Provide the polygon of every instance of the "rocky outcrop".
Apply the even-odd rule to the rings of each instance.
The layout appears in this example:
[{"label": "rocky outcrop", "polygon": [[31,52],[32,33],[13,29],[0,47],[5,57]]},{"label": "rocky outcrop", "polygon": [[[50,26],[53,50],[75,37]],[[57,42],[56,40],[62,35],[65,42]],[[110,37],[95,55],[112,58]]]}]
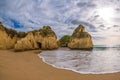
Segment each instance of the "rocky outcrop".
[{"label": "rocky outcrop", "polygon": [[50,50],[53,49],[57,49],[58,47],[57,38],[55,32],[48,26],[44,26],[42,30],[41,28],[39,31],[34,32],[35,39],[37,44],[38,44],[39,48],[46,50],[46,49]]},{"label": "rocky outcrop", "polygon": [[59,41],[59,45],[62,47],[68,47],[68,44],[70,40],[70,36],[68,35],[64,35]]},{"label": "rocky outcrop", "polygon": [[12,29],[5,28],[0,21],[0,49],[15,49],[15,51],[22,51],[26,50],[39,49],[47,49],[45,50],[50,49],[48,50],[57,49],[58,47],[57,38],[55,33],[49,26],[45,26],[41,29],[39,30],[35,30],[27,33],[23,32],[18,32]]},{"label": "rocky outcrop", "polygon": [[15,45],[14,49],[16,50],[14,51],[23,51],[27,50],[38,49],[38,46],[36,42],[35,43],[35,39],[32,32],[29,32],[26,37],[19,40],[17,42]]},{"label": "rocky outcrop", "polygon": [[[51,26],[45,26],[41,29],[39,30],[35,30],[27,33],[23,32],[18,32],[12,29],[5,28],[0,21],[0,49],[15,49],[15,51],[22,51],[26,50],[39,49],[48,50],[57,49],[59,47],[58,44],[57,38],[55,32],[49,27]],[[63,37],[59,40],[60,46],[65,47],[69,47],[71,49],[86,49],[91,50],[93,47],[93,45],[91,37],[89,33],[85,32],[85,30],[84,26],[80,25],[80,26],[76,28],[71,37],[67,35]]]},{"label": "rocky outcrop", "polygon": [[1,22],[0,23],[0,49],[10,49],[14,48],[15,42],[16,44],[17,39],[15,35],[9,34],[7,33],[11,30],[9,30],[3,26]]},{"label": "rocky outcrop", "polygon": [[93,49],[93,45],[91,35],[87,32],[85,32],[85,27],[81,25],[79,25],[75,30],[72,35],[69,43],[68,46],[70,49],[74,49],[87,50],[92,50]]},{"label": "rocky outcrop", "polygon": [[48,26],[44,26],[43,29],[33,31],[28,33],[26,37],[21,39],[22,40],[17,41],[17,43],[15,45],[15,50],[17,51],[21,51],[35,49],[41,49],[48,50],[57,49],[58,48],[57,39],[57,38],[53,30]]}]

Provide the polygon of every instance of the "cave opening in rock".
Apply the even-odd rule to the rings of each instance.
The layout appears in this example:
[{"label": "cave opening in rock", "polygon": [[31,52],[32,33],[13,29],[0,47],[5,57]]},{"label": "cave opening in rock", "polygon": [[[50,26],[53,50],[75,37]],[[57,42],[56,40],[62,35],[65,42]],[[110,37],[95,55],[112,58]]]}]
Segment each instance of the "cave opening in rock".
[{"label": "cave opening in rock", "polygon": [[41,49],[42,45],[40,42],[37,42],[38,47]]}]

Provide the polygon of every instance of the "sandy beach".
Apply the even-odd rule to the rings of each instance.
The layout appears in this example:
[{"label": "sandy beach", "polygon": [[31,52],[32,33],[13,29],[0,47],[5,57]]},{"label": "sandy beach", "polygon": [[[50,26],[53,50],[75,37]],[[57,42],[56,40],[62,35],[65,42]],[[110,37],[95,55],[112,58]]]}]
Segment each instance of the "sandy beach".
[{"label": "sandy beach", "polygon": [[58,69],[51,66],[45,63],[39,58],[37,53],[41,51],[37,50],[21,52],[15,52],[11,50],[0,50],[0,80],[120,80],[120,73],[106,74],[101,74],[97,75],[99,74],[94,75],[90,74],[81,74],[73,72],[68,70]]}]

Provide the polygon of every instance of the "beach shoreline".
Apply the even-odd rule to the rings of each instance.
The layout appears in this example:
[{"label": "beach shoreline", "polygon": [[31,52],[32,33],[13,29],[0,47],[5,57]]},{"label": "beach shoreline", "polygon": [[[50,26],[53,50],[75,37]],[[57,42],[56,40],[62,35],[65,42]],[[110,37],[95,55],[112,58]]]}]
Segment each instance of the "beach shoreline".
[{"label": "beach shoreline", "polygon": [[63,80],[120,80],[120,73],[104,74],[82,74],[76,73],[72,71],[68,70],[60,69],[55,68],[43,62],[41,58],[38,57],[38,53],[42,51],[38,50],[34,50],[22,52],[15,52],[12,50],[0,50],[0,80],[60,80],[58,79]]}]

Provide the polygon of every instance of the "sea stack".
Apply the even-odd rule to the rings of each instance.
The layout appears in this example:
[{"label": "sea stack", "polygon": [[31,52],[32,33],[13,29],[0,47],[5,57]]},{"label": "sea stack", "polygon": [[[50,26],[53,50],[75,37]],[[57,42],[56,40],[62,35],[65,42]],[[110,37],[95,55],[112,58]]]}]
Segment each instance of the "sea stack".
[{"label": "sea stack", "polygon": [[74,49],[85,50],[92,50],[93,48],[93,44],[91,36],[88,32],[85,31],[85,27],[83,25],[79,25],[75,30],[72,35],[70,39],[70,43],[69,41],[68,46],[70,49]]}]

